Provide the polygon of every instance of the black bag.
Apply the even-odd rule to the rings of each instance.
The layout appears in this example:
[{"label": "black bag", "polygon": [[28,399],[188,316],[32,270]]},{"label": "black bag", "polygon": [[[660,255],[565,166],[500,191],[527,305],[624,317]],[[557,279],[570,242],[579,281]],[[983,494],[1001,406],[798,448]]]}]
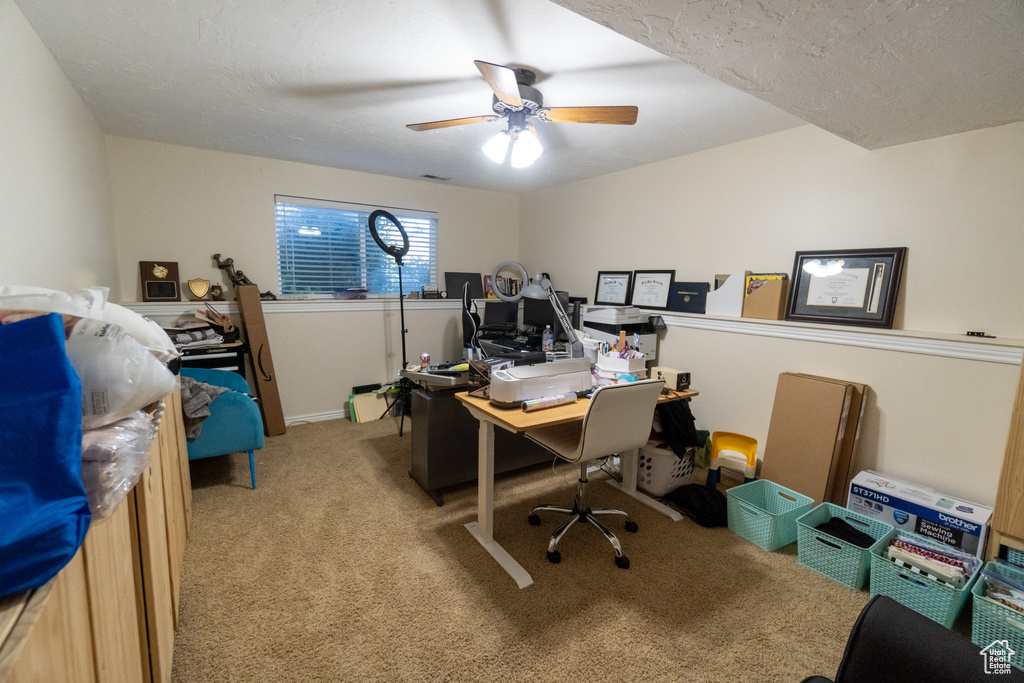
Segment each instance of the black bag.
[{"label": "black bag", "polygon": [[689,484],[675,489],[666,495],[666,499],[672,502],[697,523],[705,527],[722,527],[728,525],[727,510],[727,504],[725,495],[717,490],[711,490],[700,484]]}]

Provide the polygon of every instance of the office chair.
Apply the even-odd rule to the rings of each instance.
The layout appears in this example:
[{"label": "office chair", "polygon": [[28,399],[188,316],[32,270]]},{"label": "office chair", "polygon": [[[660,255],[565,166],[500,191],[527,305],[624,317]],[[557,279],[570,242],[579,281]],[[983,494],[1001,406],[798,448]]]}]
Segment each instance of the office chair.
[{"label": "office chair", "polygon": [[462,318],[464,349],[466,350],[465,357],[470,360],[473,356],[470,350],[476,353],[479,348],[479,354],[484,355],[478,340],[480,321],[480,317],[476,310],[477,306],[469,291],[469,282],[463,284],[462,299]]},{"label": "office chair", "polygon": [[553,505],[540,505],[535,507],[528,518],[529,524],[540,525],[539,511],[550,511],[569,515],[569,519],[558,528],[551,537],[548,545],[547,558],[552,563],[560,562],[561,557],[557,547],[564,534],[577,522],[587,522],[601,531],[616,551],[615,564],[622,569],[629,568],[629,559],[623,555],[619,539],[595,517],[602,515],[622,515],[626,517],[625,529],[634,534],[638,529],[637,524],[629,520],[628,512],[612,509],[590,509],[586,497],[587,463],[598,458],[637,449],[646,444],[649,438],[655,406],[664,384],[663,380],[648,380],[600,387],[593,393],[583,421],[526,431],[524,435],[567,461],[580,463],[580,475],[572,508]]}]

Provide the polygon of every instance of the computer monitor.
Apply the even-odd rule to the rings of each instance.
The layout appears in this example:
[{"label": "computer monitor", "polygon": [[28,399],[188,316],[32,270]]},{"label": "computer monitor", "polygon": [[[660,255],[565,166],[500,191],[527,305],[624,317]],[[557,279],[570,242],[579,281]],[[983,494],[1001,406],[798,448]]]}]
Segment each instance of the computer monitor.
[{"label": "computer monitor", "polygon": [[498,327],[515,328],[518,321],[518,302],[492,301],[487,301],[485,304],[483,325],[490,327]]},{"label": "computer monitor", "polygon": [[[532,326],[542,331],[544,327],[550,325],[555,334],[555,340],[567,340],[568,336],[558,321],[554,308],[548,299],[531,299],[523,297],[523,324]],[[568,292],[556,291],[556,295],[565,310],[569,310]]]},{"label": "computer monitor", "polygon": [[447,298],[454,299],[462,299],[463,285],[469,283],[469,294],[472,299],[479,299],[484,297],[482,278],[482,273],[445,272],[445,279]]}]

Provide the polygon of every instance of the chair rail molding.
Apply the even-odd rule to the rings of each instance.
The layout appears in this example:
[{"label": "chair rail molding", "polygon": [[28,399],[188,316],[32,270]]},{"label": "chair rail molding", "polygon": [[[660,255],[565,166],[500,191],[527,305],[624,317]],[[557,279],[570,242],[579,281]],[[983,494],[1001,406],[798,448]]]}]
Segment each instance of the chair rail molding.
[{"label": "chair rail molding", "polygon": [[656,310],[657,315],[662,315],[668,327],[684,328],[860,347],[887,351],[911,353],[985,362],[1020,365],[1024,354],[1024,340],[975,338],[948,334],[899,330],[879,330],[863,328],[848,328],[781,321],[697,315],[673,314]]}]

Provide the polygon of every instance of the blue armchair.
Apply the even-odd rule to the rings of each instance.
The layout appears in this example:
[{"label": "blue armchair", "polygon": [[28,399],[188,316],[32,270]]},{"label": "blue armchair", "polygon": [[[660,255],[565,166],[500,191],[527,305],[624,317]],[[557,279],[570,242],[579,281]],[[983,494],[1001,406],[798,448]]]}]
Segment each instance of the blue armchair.
[{"label": "blue armchair", "polygon": [[223,370],[181,367],[180,373],[197,381],[230,389],[209,403],[210,416],[202,422],[202,429],[198,438],[187,440],[188,460],[224,455],[236,452],[248,452],[252,485],[255,490],[255,471],[254,450],[264,447],[263,423],[258,407],[249,394],[249,386],[245,379],[237,373]]}]

